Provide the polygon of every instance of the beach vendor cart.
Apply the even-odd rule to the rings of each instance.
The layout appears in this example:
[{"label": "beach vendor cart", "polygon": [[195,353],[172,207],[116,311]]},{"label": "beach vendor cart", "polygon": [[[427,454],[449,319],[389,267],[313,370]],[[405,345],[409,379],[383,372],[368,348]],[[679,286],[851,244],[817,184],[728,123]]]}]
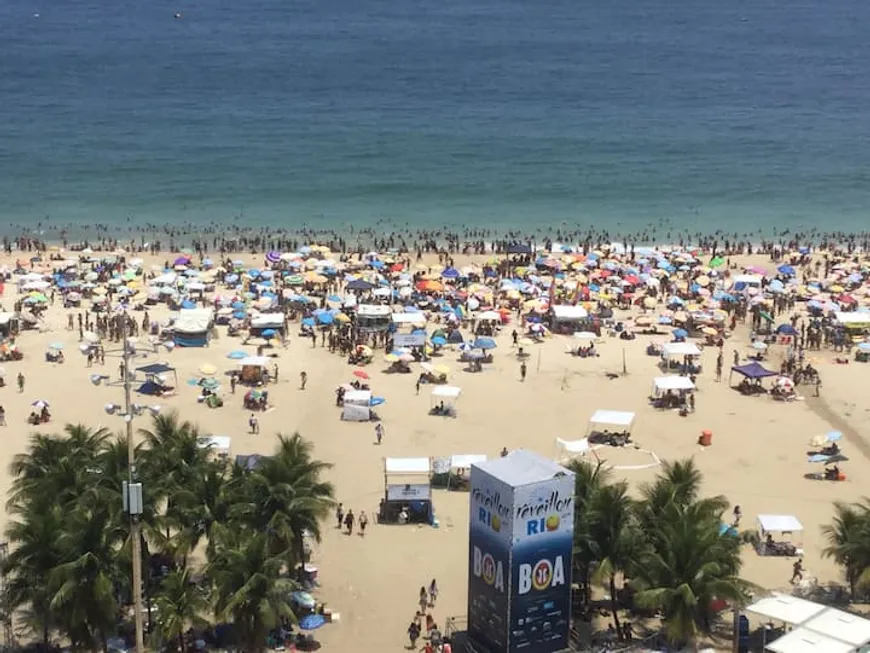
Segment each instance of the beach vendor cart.
[{"label": "beach vendor cart", "polygon": [[367,390],[349,390],[345,392],[342,407],[341,419],[345,421],[370,421],[372,416],[371,407],[372,393]]},{"label": "beach vendor cart", "polygon": [[635,419],[635,413],[627,411],[604,410],[600,409],[593,414],[588,423],[586,438],[590,444],[608,444],[612,446],[623,446],[631,442],[631,433]]},{"label": "beach vendor cart", "polygon": [[461,394],[461,388],[455,386],[445,385],[439,385],[433,388],[431,395],[431,407],[429,413],[430,415],[456,417],[456,404]]},{"label": "beach vendor cart", "polygon": [[791,557],[803,555],[803,551],[799,544],[792,542],[790,538],[796,535],[802,539],[803,527],[800,521],[794,515],[761,514],[757,518],[758,541],[755,548],[760,556],[786,556]]},{"label": "beach vendor cart", "polygon": [[399,524],[418,523],[432,523],[434,518],[431,488],[431,460],[425,456],[416,458],[386,458],[384,465],[384,496],[381,500],[378,516],[379,523],[394,523]]}]

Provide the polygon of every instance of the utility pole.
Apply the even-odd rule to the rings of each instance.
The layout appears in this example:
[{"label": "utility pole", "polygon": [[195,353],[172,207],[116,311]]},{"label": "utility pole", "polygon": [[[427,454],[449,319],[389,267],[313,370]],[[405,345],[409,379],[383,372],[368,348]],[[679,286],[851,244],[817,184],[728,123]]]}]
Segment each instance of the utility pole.
[{"label": "utility pole", "polygon": [[145,653],[142,590],[142,562],[140,518],[142,511],[142,486],[136,480],[135,455],[135,447],[133,433],[133,422],[134,410],[131,397],[132,391],[131,385],[130,352],[127,341],[127,316],[126,312],[121,315],[122,323],[121,329],[124,373],[123,378],[125,398],[125,421],[128,450],[128,480],[124,489],[124,502],[130,518],[130,532],[132,551],[132,590],[135,614],[135,637],[137,653]]}]

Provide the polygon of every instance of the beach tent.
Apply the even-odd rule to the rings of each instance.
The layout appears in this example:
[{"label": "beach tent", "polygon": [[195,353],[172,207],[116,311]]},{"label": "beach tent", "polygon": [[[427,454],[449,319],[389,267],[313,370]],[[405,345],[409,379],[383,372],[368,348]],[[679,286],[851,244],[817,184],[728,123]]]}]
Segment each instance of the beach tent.
[{"label": "beach tent", "polygon": [[176,387],[178,383],[177,373],[175,368],[165,363],[155,363],[135,368],[135,371],[144,373],[148,377],[158,377],[169,372],[173,373],[175,384]]},{"label": "beach tent", "polygon": [[486,460],[487,456],[483,454],[464,454],[460,455],[452,455],[450,458],[450,468],[447,481],[447,489],[456,489],[460,487],[467,488],[470,480],[470,475],[471,465],[480,463]]},{"label": "beach tent", "polygon": [[695,385],[688,376],[670,375],[669,376],[655,377],[653,383],[653,391],[655,395],[669,391],[690,391],[695,389]]},{"label": "beach tent", "polygon": [[425,313],[419,312],[415,313],[401,312],[394,312],[391,317],[392,323],[398,326],[409,325],[415,327],[422,328],[426,326],[427,320]]},{"label": "beach tent", "polygon": [[769,533],[787,533],[802,532],[803,528],[802,524],[795,516],[791,515],[760,514],[757,518],[758,529],[763,536]]},{"label": "beach tent", "polygon": [[208,435],[197,438],[197,446],[202,449],[206,449],[221,457],[226,457],[230,455],[231,438],[227,436]]},{"label": "beach tent", "polygon": [[635,413],[626,411],[603,410],[599,409],[591,417],[588,424],[588,432],[604,429],[606,430],[615,429],[620,432],[627,432],[631,430],[635,419]]},{"label": "beach tent", "polygon": [[369,421],[371,418],[371,392],[362,390],[348,390],[344,395],[342,415],[341,419],[347,421]]},{"label": "beach tent", "polygon": [[445,385],[436,385],[431,392],[431,407],[434,408],[443,402],[447,413],[455,415],[456,411],[456,403],[461,393],[461,388],[455,386]]},{"label": "beach tent", "polygon": [[258,383],[262,381],[265,373],[268,360],[265,356],[249,356],[238,361],[241,368],[241,380],[246,383]]},{"label": "beach tent", "polygon": [[800,625],[823,611],[826,606],[791,595],[779,593],[775,593],[771,596],[763,598],[746,607],[745,611],[761,616],[768,620],[794,626]]},{"label": "beach tent", "polygon": [[285,326],[284,315],[280,313],[262,313],[251,318],[250,329],[250,335],[256,337],[262,337],[264,331],[272,330],[278,333],[283,337],[285,333]]},{"label": "beach tent", "polygon": [[176,346],[183,347],[204,347],[208,345],[209,337],[209,331],[212,327],[214,322],[214,310],[210,308],[192,308],[180,310],[173,325],[173,339]]},{"label": "beach tent", "polygon": [[701,349],[695,343],[687,342],[669,342],[662,345],[662,357],[666,359],[673,357],[690,356],[701,356]]},{"label": "beach tent", "polygon": [[765,368],[764,366],[757,362],[753,362],[744,365],[732,366],[731,373],[736,372],[748,379],[757,380],[773,376],[777,376],[777,372],[771,371]]},{"label": "beach tent", "polygon": [[567,461],[577,457],[583,456],[592,449],[587,438],[576,440],[565,440],[560,438],[556,438],[557,454],[557,462]]},{"label": "beach tent", "polygon": [[554,330],[556,330],[556,325],[574,323],[580,322],[584,320],[588,317],[588,313],[584,307],[577,305],[555,305],[550,307],[551,321]]}]

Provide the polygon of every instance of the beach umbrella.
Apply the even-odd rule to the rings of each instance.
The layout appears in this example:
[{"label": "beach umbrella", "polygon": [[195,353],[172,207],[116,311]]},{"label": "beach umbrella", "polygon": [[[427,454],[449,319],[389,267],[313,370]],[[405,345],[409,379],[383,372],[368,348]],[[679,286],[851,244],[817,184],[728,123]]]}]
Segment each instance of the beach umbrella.
[{"label": "beach umbrella", "polygon": [[227,358],[234,360],[240,360],[248,357],[248,353],[240,350],[236,350],[227,354]]},{"label": "beach umbrella", "polygon": [[793,336],[797,335],[798,332],[796,328],[790,324],[780,324],[776,329],[776,333],[780,335]]},{"label": "beach umbrella", "polygon": [[386,402],[385,398],[381,397],[376,397],[374,396],[370,398],[370,407],[374,407],[385,404]]},{"label": "beach umbrella", "polygon": [[360,369],[356,369],[352,372],[354,376],[361,379],[366,380],[370,379],[370,377],[368,373],[364,370]]},{"label": "beach umbrella", "polygon": [[398,355],[393,353],[389,353],[384,356],[384,360],[389,363],[394,363],[399,362],[400,359]]},{"label": "beach umbrella", "polygon": [[310,593],[298,590],[291,593],[291,601],[297,605],[304,608],[314,608],[316,604],[316,600]]},{"label": "beach umbrella", "polygon": [[497,343],[493,338],[487,337],[480,337],[475,340],[473,344],[473,348],[486,350],[493,349],[497,347]]},{"label": "beach umbrella", "polygon": [[843,436],[842,432],[838,431],[831,431],[826,434],[825,438],[829,442],[834,442],[840,440]]},{"label": "beach umbrella", "polygon": [[709,267],[714,268],[720,267],[721,266],[725,263],[725,259],[721,257],[717,256],[710,261],[709,266]]},{"label": "beach umbrella", "polygon": [[866,342],[861,342],[863,343],[859,343],[857,347],[860,352],[864,353],[870,353],[870,343]]},{"label": "beach umbrella", "polygon": [[199,369],[200,373],[206,376],[210,376],[216,374],[217,370],[216,366],[209,364],[203,364]]},{"label": "beach umbrella", "polygon": [[314,327],[316,323],[314,319],[309,317],[305,318],[303,318],[301,322],[302,326],[313,327]]},{"label": "beach umbrella", "polygon": [[462,342],[459,346],[459,350],[463,352],[469,352],[473,350],[474,349],[473,345],[467,342]]},{"label": "beach umbrella", "polygon": [[757,351],[764,351],[768,349],[768,345],[761,341],[755,341],[750,344],[751,348]]},{"label": "beach umbrella", "polygon": [[299,620],[298,625],[301,630],[315,630],[321,627],[327,623],[325,616],[321,614],[310,614],[303,617]]},{"label": "beach umbrella", "polygon": [[324,312],[317,315],[317,319],[319,323],[325,325],[329,325],[333,323],[335,319],[331,313],[327,312]]},{"label": "beach umbrella", "polygon": [[54,342],[49,345],[50,350],[51,349],[58,350],[63,350],[65,346],[63,343],[59,342]]},{"label": "beach umbrella", "polygon": [[272,338],[276,336],[277,332],[275,329],[266,329],[261,333],[262,337],[268,339]]},{"label": "beach umbrella", "polygon": [[39,409],[48,408],[49,406],[48,402],[40,399],[41,400],[34,401],[31,405],[36,408]]},{"label": "beach umbrella", "polygon": [[208,377],[210,378],[205,378],[200,381],[199,384],[202,387],[211,390],[216,390],[219,386],[219,381],[212,377]]},{"label": "beach umbrella", "polygon": [[432,338],[431,339],[431,343],[436,346],[443,346],[447,344],[447,340],[445,337],[441,336],[436,336]]},{"label": "beach umbrella", "polygon": [[786,276],[795,276],[796,274],[795,268],[789,265],[785,264],[784,265],[780,265],[777,269],[778,272]]},{"label": "beach umbrella", "polygon": [[281,259],[281,253],[276,251],[269,251],[265,257],[268,262],[273,264],[279,262]]}]

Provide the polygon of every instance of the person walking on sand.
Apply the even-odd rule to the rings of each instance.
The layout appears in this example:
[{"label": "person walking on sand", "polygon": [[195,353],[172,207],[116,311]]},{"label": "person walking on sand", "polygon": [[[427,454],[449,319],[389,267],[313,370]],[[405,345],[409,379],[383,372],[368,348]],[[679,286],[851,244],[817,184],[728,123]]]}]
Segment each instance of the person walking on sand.
[{"label": "person walking on sand", "polygon": [[380,445],[382,441],[384,433],[384,429],[382,423],[377,423],[375,428],[376,440],[378,445]]},{"label": "person walking on sand", "polygon": [[230,380],[231,392],[233,394],[235,394],[237,382],[235,373],[230,376]]},{"label": "person walking on sand", "polygon": [[360,537],[364,537],[366,527],[368,522],[368,518],[365,511],[361,511],[358,519],[359,529],[359,533]]},{"label": "person walking on sand", "polygon": [[790,580],[791,585],[797,583],[795,582],[800,582],[803,578],[803,573],[802,558],[799,558],[793,565],[793,574]]},{"label": "person walking on sand", "polygon": [[301,373],[300,371],[300,388],[301,390],[305,390],[308,376],[306,371],[302,371]]},{"label": "person walking on sand", "polygon": [[347,529],[347,534],[352,535],[354,523],[354,516],[352,510],[348,510],[347,514],[345,515],[344,522],[345,526]]},{"label": "person walking on sand", "polygon": [[521,378],[521,382],[524,382],[527,374],[527,366],[524,360],[521,364],[520,368]]},{"label": "person walking on sand", "polygon": [[23,393],[24,392],[25,382],[25,377],[22,372],[17,375],[17,383],[19,391],[19,393]]},{"label": "person walking on sand", "polygon": [[419,624],[414,619],[408,628],[407,633],[409,637],[410,643],[410,649],[416,649],[416,643],[419,638],[421,633],[421,629]]},{"label": "person walking on sand", "polygon": [[436,601],[438,594],[438,589],[436,579],[433,578],[430,584],[428,589],[429,599],[429,605],[433,607],[435,606]]},{"label": "person walking on sand", "polygon": [[259,425],[258,420],[253,413],[250,415],[249,422],[250,432],[253,434],[259,434]]},{"label": "person walking on sand", "polygon": [[420,589],[419,598],[420,614],[426,614],[429,603],[428,593],[426,587],[422,586]]},{"label": "person walking on sand", "polygon": [[341,530],[343,523],[344,513],[343,508],[343,504],[339,503],[336,509],[337,527]]}]

